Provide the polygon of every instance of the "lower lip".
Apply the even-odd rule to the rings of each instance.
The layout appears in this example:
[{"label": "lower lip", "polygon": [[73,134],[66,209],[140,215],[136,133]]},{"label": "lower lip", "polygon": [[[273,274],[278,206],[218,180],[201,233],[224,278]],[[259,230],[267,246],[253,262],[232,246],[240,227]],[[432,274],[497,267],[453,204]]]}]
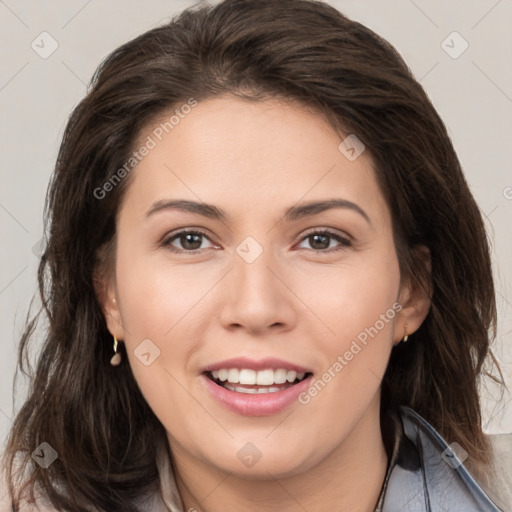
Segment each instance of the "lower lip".
[{"label": "lower lip", "polygon": [[312,375],[306,378],[294,385],[279,391],[260,394],[255,394],[241,393],[228,390],[212,381],[212,380],[204,374],[201,377],[209,393],[222,405],[233,412],[246,416],[268,416],[276,414],[284,410],[298,400],[298,395],[309,387]]}]

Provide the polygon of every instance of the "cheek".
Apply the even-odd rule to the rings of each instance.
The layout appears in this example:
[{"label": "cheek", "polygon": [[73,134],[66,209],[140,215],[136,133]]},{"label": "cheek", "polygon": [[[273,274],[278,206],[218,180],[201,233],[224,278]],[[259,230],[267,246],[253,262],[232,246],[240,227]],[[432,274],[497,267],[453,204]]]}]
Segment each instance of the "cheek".
[{"label": "cheek", "polygon": [[[398,262],[392,247],[385,251],[379,251],[378,258],[375,251],[353,256],[347,263],[335,268],[325,268],[315,274],[313,279],[300,279],[295,282],[300,295],[305,298],[310,310],[328,327],[326,336],[319,338],[325,341],[325,349],[332,357],[333,351],[337,353],[350,345],[351,341],[359,336],[363,339],[368,330],[376,326],[380,338],[390,338],[396,311],[392,308],[398,297],[400,278]],[[385,315],[384,321],[380,316]]]},{"label": "cheek", "polygon": [[163,257],[153,258],[143,254],[128,250],[120,244],[117,262],[117,276],[119,303],[125,336],[124,340],[130,364],[136,380],[149,405],[159,417],[167,411],[183,406],[183,401],[187,399],[180,390],[180,384],[186,386],[190,377],[187,366],[191,353],[198,349],[201,340],[198,334],[204,331],[204,304],[201,300],[211,287],[208,279],[203,276],[200,281],[197,270],[193,269],[185,270],[183,266],[168,266]]},{"label": "cheek", "polygon": [[353,413],[352,417],[357,417],[356,410],[363,410],[378,390],[391,352],[395,319],[401,307],[397,302],[400,278],[398,263],[391,250],[388,257],[370,263],[361,259],[360,264],[345,268],[320,281],[316,294],[317,300],[310,296],[314,304],[312,308],[329,328],[329,335],[312,337],[317,341],[316,349],[323,355],[323,367],[317,378],[316,385],[311,387],[303,397],[302,403],[308,407],[313,415],[319,417],[332,418],[341,421],[349,410]]},{"label": "cheek", "polygon": [[137,265],[137,259],[133,258],[126,264],[120,264],[118,277],[121,314],[125,332],[125,342],[129,363],[139,388],[149,406],[164,426],[178,436],[185,436],[187,431],[183,419],[199,422],[206,421],[200,415],[200,411],[193,407],[188,390],[194,377],[189,370],[190,355],[197,350],[201,340],[197,334],[203,328],[197,316],[201,310],[201,303],[197,304],[205,290],[187,286],[194,279],[175,269],[163,269],[155,265]]},{"label": "cheek", "polygon": [[176,331],[182,332],[201,308],[201,301],[215,283],[218,277],[213,268],[207,269],[189,265],[181,265],[166,259],[165,248],[150,252],[130,246],[127,242],[124,247],[120,244],[117,262],[117,274],[118,292],[121,299],[120,306],[124,325],[131,338],[152,337],[166,343],[172,340]]}]

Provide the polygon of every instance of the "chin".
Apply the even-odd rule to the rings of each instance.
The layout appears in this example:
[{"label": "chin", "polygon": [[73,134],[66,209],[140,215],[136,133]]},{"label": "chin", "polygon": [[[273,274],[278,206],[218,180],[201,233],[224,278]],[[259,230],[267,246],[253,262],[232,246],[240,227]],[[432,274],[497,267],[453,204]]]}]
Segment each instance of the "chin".
[{"label": "chin", "polygon": [[[229,449],[223,453],[208,457],[210,464],[217,467],[220,471],[225,472],[244,479],[267,480],[271,478],[285,478],[295,476],[309,469],[316,464],[316,457],[312,457],[314,453],[318,454],[318,450],[305,451],[300,442],[298,447],[284,447],[278,444],[266,443],[265,447],[261,442],[258,449],[257,442],[246,441],[241,443],[234,443],[233,450]],[[225,460],[224,464],[219,464],[219,459]],[[237,456],[232,457],[234,450]]]}]

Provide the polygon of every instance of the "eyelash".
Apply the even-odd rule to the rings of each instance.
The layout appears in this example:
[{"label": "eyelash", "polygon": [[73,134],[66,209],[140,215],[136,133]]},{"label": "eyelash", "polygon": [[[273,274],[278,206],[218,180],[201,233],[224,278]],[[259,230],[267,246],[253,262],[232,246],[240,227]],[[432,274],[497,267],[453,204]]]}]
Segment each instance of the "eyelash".
[{"label": "eyelash", "polygon": [[[324,235],[334,239],[340,243],[338,247],[327,249],[317,249],[319,250],[311,249],[311,250],[318,253],[329,253],[347,249],[347,248],[352,246],[352,242],[348,237],[344,237],[337,233],[329,229],[320,229],[314,229],[305,233],[299,242],[301,242],[314,235]],[[169,237],[166,238],[162,241],[161,246],[177,253],[199,254],[206,249],[201,249],[189,250],[183,249],[177,249],[171,246],[171,242],[181,237],[189,234],[200,235],[208,239],[209,240],[208,234],[204,231],[197,229],[192,230],[186,229],[178,232]]]}]

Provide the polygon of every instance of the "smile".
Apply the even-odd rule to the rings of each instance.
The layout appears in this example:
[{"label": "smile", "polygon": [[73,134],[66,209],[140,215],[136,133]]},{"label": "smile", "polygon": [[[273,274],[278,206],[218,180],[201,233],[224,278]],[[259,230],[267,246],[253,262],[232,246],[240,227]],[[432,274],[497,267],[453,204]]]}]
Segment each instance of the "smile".
[{"label": "smile", "polygon": [[300,382],[308,375],[306,372],[298,372],[281,368],[274,369],[270,368],[257,371],[245,368],[240,369],[236,368],[222,368],[218,370],[207,372],[207,376],[218,385],[230,391],[238,393],[257,394],[275,393],[291,387]]},{"label": "smile", "polygon": [[313,373],[306,368],[277,359],[268,359],[258,362],[245,358],[236,358],[228,361],[220,362],[204,368],[200,375],[202,384],[208,396],[217,404],[231,413],[244,416],[268,416],[278,414],[298,403],[298,396],[309,387],[313,378]]}]

